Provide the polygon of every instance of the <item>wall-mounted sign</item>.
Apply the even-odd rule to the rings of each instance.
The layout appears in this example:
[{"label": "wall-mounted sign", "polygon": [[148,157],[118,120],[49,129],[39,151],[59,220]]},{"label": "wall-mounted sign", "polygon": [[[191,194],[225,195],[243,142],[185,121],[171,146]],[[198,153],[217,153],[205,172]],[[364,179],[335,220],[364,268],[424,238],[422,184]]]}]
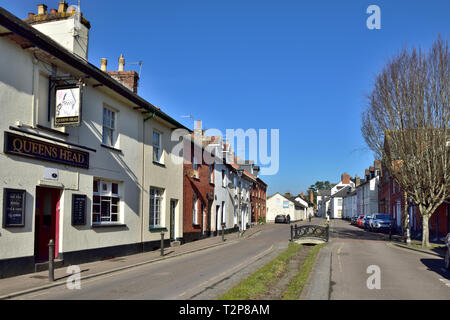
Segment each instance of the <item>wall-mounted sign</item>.
[{"label": "wall-mounted sign", "polygon": [[283,201],[283,208],[289,208],[289,201]]},{"label": "wall-mounted sign", "polygon": [[86,214],[87,200],[87,196],[85,195],[73,194],[72,197],[72,224],[73,226],[80,225],[85,225],[86,223]]},{"label": "wall-mounted sign", "polygon": [[81,90],[79,86],[73,87],[56,87],[55,120],[55,126],[59,127],[66,126],[79,126],[81,121]]},{"label": "wall-mounted sign", "polygon": [[4,203],[4,209],[3,213],[4,219],[4,227],[23,227],[25,224],[25,208],[26,192],[25,190],[11,189],[4,189],[4,195],[3,199]]},{"label": "wall-mounted sign", "polygon": [[89,153],[82,151],[61,146],[22,136],[17,135],[9,132],[5,132],[4,147],[4,152],[10,154],[50,161],[72,166],[85,168],[89,168]]}]

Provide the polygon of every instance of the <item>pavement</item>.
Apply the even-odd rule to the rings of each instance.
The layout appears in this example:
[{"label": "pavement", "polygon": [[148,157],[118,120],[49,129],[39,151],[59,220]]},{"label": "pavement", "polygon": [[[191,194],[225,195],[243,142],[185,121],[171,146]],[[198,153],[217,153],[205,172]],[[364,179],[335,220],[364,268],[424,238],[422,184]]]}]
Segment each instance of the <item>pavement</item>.
[{"label": "pavement", "polygon": [[[170,247],[165,249],[164,256],[160,256],[160,249],[157,250],[139,254],[125,256],[78,265],[81,271],[81,276],[83,280],[120,272],[121,271],[162,261],[198,252],[216,247],[229,245],[255,236],[268,226],[264,224],[262,225],[256,225],[245,231],[240,239],[238,232],[225,235],[225,241],[222,241],[222,236],[212,237],[187,243],[176,247]],[[66,267],[55,269],[54,282],[48,281],[48,271],[44,271],[7,278],[0,279],[0,299],[8,299],[42,290],[64,285],[66,284],[67,278],[71,276],[68,272]]]}]

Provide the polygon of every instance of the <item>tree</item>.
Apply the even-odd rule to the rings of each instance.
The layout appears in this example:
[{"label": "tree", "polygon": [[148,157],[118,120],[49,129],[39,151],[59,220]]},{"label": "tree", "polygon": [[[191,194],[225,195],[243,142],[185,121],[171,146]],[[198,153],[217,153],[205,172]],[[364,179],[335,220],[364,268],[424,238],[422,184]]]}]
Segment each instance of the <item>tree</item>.
[{"label": "tree", "polygon": [[327,190],[331,189],[331,184],[328,180],[326,181],[316,181],[315,184],[311,185],[307,190],[308,194],[312,191],[314,196],[314,203],[318,202],[317,201],[317,191],[320,190]]},{"label": "tree", "polygon": [[362,134],[369,148],[373,150],[377,158],[381,159],[384,166],[419,209],[423,221],[422,246],[429,246],[429,218],[449,195],[450,185],[450,159],[448,146],[450,113],[449,99],[450,95],[450,56],[448,48],[448,42],[439,37],[427,52],[414,48],[410,50],[404,49],[387,63],[375,80],[374,87],[368,98],[368,105],[362,116]]}]

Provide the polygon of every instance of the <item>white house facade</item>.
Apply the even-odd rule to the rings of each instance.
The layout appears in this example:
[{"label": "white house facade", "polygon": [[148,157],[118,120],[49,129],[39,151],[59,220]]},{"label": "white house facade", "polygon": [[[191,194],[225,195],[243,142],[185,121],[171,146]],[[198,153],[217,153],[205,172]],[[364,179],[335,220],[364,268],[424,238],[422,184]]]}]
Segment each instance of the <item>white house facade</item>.
[{"label": "white house facade", "polygon": [[[85,48],[65,42],[61,45],[35,29],[31,22],[39,20],[38,28],[44,32],[55,31],[54,27],[46,28],[47,10],[40,5],[41,14],[31,17],[27,24],[0,7],[0,107],[3,113],[0,122],[0,168],[2,178],[0,182],[0,278],[33,271],[37,263],[48,260],[48,244],[51,238],[55,243],[55,258],[65,265],[90,261],[107,256],[115,256],[141,252],[158,246],[161,231],[165,232],[166,241],[180,239],[182,235],[183,166],[177,157],[170,153],[175,144],[169,139],[172,131],[183,126],[160,110],[138,96],[128,82],[118,82],[111,75],[87,62],[87,41]],[[123,75],[137,82],[136,76],[126,71],[118,74]],[[82,32],[88,30],[90,26],[86,20],[82,20]],[[73,34],[67,33],[68,40],[72,40]],[[60,18],[58,25],[65,24]]]}]

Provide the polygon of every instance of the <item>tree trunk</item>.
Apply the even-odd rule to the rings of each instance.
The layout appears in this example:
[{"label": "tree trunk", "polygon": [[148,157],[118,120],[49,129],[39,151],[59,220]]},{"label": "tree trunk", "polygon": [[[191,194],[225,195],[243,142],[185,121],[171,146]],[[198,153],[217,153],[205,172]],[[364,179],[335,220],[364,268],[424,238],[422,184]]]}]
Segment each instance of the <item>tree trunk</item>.
[{"label": "tree trunk", "polygon": [[404,242],[408,244],[411,243],[410,234],[410,221],[408,211],[408,199],[407,194],[408,193],[404,192],[404,197],[403,220],[403,238]]},{"label": "tree trunk", "polygon": [[429,239],[429,215],[427,214],[423,214],[422,217],[422,246],[424,247],[428,247],[430,246]]}]

